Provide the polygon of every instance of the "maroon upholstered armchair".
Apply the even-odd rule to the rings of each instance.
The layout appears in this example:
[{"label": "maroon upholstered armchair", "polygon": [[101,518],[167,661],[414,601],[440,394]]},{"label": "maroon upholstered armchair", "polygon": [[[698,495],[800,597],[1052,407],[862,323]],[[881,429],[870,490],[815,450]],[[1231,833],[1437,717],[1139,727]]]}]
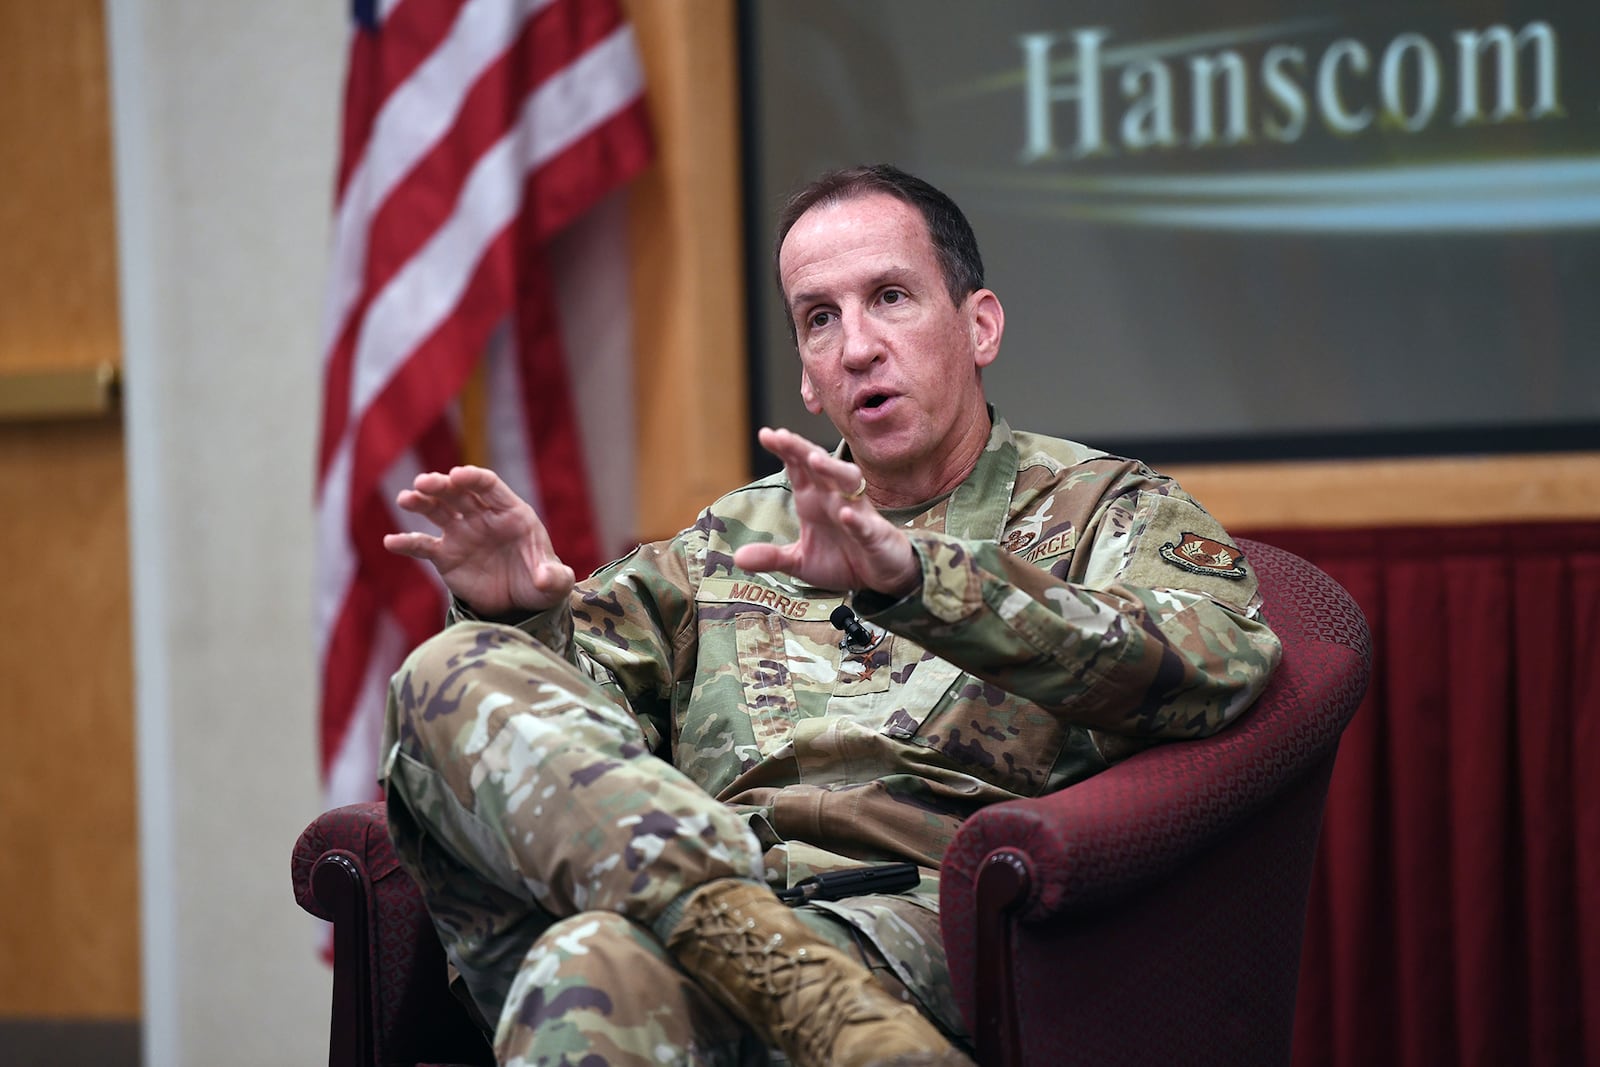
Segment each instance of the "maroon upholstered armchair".
[{"label": "maroon upholstered armchair", "polygon": [[[983,1064],[1287,1063],[1310,872],[1327,782],[1340,733],[1365,691],[1370,659],[1365,621],[1346,593],[1322,572],[1289,553],[1246,541],[1241,543],[1262,579],[1269,619],[1285,642],[1286,658],[1267,693],[1240,723],[1213,739],[1151,749],[1059,794],[994,806],[967,820],[944,861],[941,913],[953,979]],[[343,807],[317,817],[296,842],[291,871],[300,906],[334,924],[334,974],[329,1067],[493,1063],[491,1050],[446,986],[443,955],[417,891],[394,858],[381,802]]]},{"label": "maroon upholstered armchair", "polygon": [[1369,634],[1362,613],[1344,589],[1310,563],[1269,545],[1240,540],[1264,590],[1266,617],[1286,646],[1283,663],[1258,703],[1235,726],[1212,738],[1150,749],[1080,784],[1049,796],[991,806],[966,821],[943,859],[940,918],[955,989],[983,1065],[1288,1064],[1290,1056],[1300,952],[1321,815],[1340,733],[1363,698],[1370,670]]}]

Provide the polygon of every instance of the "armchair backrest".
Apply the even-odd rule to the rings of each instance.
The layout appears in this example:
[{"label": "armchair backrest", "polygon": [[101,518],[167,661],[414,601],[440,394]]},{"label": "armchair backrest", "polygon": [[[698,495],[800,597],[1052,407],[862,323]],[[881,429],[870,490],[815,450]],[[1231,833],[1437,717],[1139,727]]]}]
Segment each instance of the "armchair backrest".
[{"label": "armchair backrest", "polygon": [[986,808],[966,821],[944,859],[941,912],[953,983],[984,1063],[1286,1063],[1289,1057],[1300,947],[1323,803],[1339,736],[1362,699],[1370,670],[1370,642],[1363,614],[1339,584],[1309,563],[1270,545],[1240,541],[1261,582],[1267,619],[1284,643],[1284,660],[1260,700],[1233,727],[1211,738],[1152,748],[1060,793]]}]

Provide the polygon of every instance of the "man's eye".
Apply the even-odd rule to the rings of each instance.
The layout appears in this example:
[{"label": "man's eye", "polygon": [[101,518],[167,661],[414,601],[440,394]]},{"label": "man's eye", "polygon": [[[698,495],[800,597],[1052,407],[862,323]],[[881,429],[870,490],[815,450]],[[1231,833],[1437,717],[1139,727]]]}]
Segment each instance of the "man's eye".
[{"label": "man's eye", "polygon": [[902,291],[890,289],[884,292],[881,299],[884,303],[891,304],[896,304],[902,302],[906,297]]},{"label": "man's eye", "polygon": [[831,319],[831,313],[827,311],[816,311],[810,316],[807,321],[809,328],[813,330],[824,327]]}]

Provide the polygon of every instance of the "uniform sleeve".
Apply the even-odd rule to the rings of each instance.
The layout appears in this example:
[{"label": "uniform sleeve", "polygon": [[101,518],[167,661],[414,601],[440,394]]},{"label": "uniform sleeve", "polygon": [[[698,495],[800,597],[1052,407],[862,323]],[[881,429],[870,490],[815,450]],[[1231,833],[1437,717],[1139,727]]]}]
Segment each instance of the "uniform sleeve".
[{"label": "uniform sleeve", "polygon": [[[667,541],[647,543],[578,584],[566,605],[523,618],[494,620],[513,624],[584,671],[597,684],[629,705],[639,718],[654,751],[662,751],[662,741],[670,736],[674,697],[692,678],[697,632],[694,619],[695,585],[690,575],[701,573],[706,538],[698,525]],[[451,607],[451,621],[473,616],[459,601]]]},{"label": "uniform sleeve", "polygon": [[1258,696],[1281,655],[1281,645],[1259,616],[1259,599],[1254,571],[1213,518],[1173,485],[1147,484],[1111,498],[1079,540],[1067,579],[1036,567],[991,541],[964,540],[926,531],[910,534],[923,572],[920,590],[886,607],[868,596],[857,600],[871,621],[914,640],[972,674],[1096,732],[1111,759],[1141,746],[1116,742],[1204,736],[1225,726]]}]

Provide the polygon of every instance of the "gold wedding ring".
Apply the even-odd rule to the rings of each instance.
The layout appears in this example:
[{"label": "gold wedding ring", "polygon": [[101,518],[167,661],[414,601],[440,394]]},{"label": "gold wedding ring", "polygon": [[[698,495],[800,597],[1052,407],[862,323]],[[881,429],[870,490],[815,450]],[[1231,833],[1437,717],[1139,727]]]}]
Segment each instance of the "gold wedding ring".
[{"label": "gold wedding ring", "polygon": [[867,489],[867,480],[862,473],[860,483],[853,491],[843,494],[846,499],[851,500],[856,500],[861,498],[865,493]]}]

